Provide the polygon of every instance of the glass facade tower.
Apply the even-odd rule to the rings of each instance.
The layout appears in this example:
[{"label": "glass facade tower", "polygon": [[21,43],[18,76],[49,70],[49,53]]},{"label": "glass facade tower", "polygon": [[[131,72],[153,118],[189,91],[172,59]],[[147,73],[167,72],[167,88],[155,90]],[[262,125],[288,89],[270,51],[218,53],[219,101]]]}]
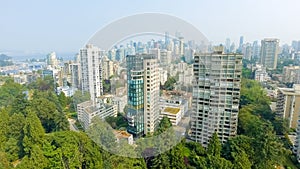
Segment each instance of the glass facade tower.
[{"label": "glass facade tower", "polygon": [[158,107],[159,93],[159,72],[157,60],[154,55],[142,54],[136,55],[127,55],[126,59],[127,67],[128,101],[128,107],[127,118],[129,122],[128,132],[133,134],[136,137],[149,133],[153,133],[158,123],[159,111]]}]

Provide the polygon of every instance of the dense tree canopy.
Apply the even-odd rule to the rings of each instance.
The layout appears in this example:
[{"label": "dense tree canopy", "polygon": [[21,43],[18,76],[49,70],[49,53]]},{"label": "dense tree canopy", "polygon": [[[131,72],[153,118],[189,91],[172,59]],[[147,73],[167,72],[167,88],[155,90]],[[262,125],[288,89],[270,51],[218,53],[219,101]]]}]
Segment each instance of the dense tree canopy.
[{"label": "dense tree canopy", "polygon": [[173,90],[174,88],[174,86],[176,82],[176,78],[169,75],[166,82],[163,84],[162,89],[169,90]]},{"label": "dense tree canopy", "polygon": [[[57,95],[49,85],[53,82],[41,80],[28,86],[22,86],[8,80],[0,89],[0,169],[21,168],[35,168],[39,169],[66,168],[84,169],[91,168],[133,168],[140,169],[147,168],[214,169],[267,169],[282,165],[297,168],[285,160],[290,157],[290,152],[278,135],[286,135],[288,128],[284,120],[276,117],[269,107],[270,100],[259,83],[248,79],[242,79],[241,97],[238,127],[238,135],[229,139],[223,146],[216,133],[212,136],[207,148],[203,147],[199,143],[183,140],[175,145],[171,144],[175,139],[170,120],[166,116],[161,120],[156,131],[145,137],[160,136],[162,141],[145,143],[137,141],[135,146],[121,143],[124,155],[135,153],[141,149],[143,153],[139,155],[146,158],[131,158],[124,156],[119,156],[106,150],[94,140],[109,140],[111,144],[117,150],[121,146],[116,144],[114,136],[93,138],[85,133],[70,131],[65,111],[70,105],[70,99],[63,94]],[[120,115],[116,118],[107,118],[110,125],[117,129],[126,128],[126,120]],[[89,93],[76,92],[72,100],[77,103],[89,100]],[[172,147],[157,154],[154,152],[159,152],[162,145]],[[99,133],[108,133],[105,129]]]}]

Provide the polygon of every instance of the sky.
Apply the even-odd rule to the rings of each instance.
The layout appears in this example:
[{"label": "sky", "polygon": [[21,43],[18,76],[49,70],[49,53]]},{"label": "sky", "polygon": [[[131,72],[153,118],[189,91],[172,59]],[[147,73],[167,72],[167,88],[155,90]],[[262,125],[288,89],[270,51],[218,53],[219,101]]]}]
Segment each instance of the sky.
[{"label": "sky", "polygon": [[70,53],[76,53],[97,31],[110,23],[123,17],[141,13],[150,12],[169,14],[180,18],[192,24],[200,30],[208,39],[214,43],[225,43],[225,38],[230,38],[237,46],[240,35],[244,35],[244,42],[251,42],[268,37],[279,38],[281,44],[286,43],[291,44],[291,40],[300,40],[300,24],[299,20],[300,14],[299,10],[300,0],[195,0],[134,0],[96,0],[92,1],[56,0],[40,1],[42,0],[0,0],[0,53],[4,51],[18,51],[25,53],[33,53],[35,52],[48,53],[52,51]]}]

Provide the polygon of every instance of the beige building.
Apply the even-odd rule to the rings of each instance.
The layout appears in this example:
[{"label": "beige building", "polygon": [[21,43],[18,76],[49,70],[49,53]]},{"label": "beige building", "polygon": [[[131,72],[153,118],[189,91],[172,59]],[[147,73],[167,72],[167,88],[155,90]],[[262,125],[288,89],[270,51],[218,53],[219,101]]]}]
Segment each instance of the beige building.
[{"label": "beige building", "polygon": [[283,70],[283,74],[282,81],[286,83],[295,83],[299,84],[300,82],[300,66],[284,66]]},{"label": "beige building", "polygon": [[160,120],[164,117],[165,117],[169,118],[173,126],[179,125],[178,124],[180,121],[182,117],[182,113],[183,114],[181,109],[180,108],[170,107],[165,107],[161,112],[160,116]]},{"label": "beige building", "polygon": [[103,61],[103,79],[108,80],[113,74],[114,76],[114,65],[113,61],[109,60],[106,56],[104,56]]},{"label": "beige building", "polygon": [[240,86],[242,70],[242,55],[233,53],[225,54],[221,45],[215,48],[214,53],[204,53],[195,55],[194,60],[193,99],[192,103],[191,126],[191,139],[202,144],[203,146],[207,146],[212,135],[216,132],[221,142],[224,143],[231,137],[237,135],[237,127],[240,96]]},{"label": "beige building", "polygon": [[112,116],[116,117],[117,115],[117,106],[112,104],[98,103],[94,104],[93,101],[87,101],[77,105],[78,116],[78,120],[81,124],[83,126],[84,130],[87,130],[92,123],[92,119],[95,117],[99,117],[102,119],[106,118],[107,117]]},{"label": "beige building", "polygon": [[261,64],[268,69],[276,69],[277,65],[277,61],[279,49],[279,39],[265,38],[265,39],[261,41],[261,50],[260,54],[261,60],[260,59]]},{"label": "beige building", "polygon": [[158,108],[159,104],[160,81],[160,73],[158,67],[158,63],[156,58],[144,58],[144,63],[143,61],[144,67],[144,114],[144,134],[151,133],[153,133],[159,122],[159,112]]},{"label": "beige building", "polygon": [[296,129],[297,128],[300,110],[300,85],[298,84],[299,85],[294,85],[294,87],[292,88],[280,88],[278,89],[277,100],[276,111],[277,115],[288,120],[289,127],[292,128]]},{"label": "beige building", "polygon": [[169,66],[167,65],[171,64],[172,55],[171,51],[165,50],[165,49],[161,51],[160,54],[160,65],[165,66]]},{"label": "beige building", "polygon": [[157,58],[153,55],[147,54],[140,54],[136,55],[126,55],[127,69],[127,78],[128,98],[128,110],[127,117],[129,122],[129,126],[127,130],[136,137],[144,134],[153,133],[159,122],[159,105],[160,79],[160,73],[158,67],[158,62]]},{"label": "beige building", "polygon": [[27,83],[27,75],[25,74],[19,74],[17,75],[13,75],[14,81],[16,83],[22,84],[22,85]]},{"label": "beige building", "polygon": [[51,53],[47,55],[47,64],[51,66],[53,68],[58,68],[59,61],[58,60],[56,56],[56,53],[55,52],[51,52]]},{"label": "beige building", "polygon": [[166,70],[163,68],[159,68],[160,76],[160,82],[163,86],[164,84],[167,80],[167,74],[168,74],[167,70]]}]

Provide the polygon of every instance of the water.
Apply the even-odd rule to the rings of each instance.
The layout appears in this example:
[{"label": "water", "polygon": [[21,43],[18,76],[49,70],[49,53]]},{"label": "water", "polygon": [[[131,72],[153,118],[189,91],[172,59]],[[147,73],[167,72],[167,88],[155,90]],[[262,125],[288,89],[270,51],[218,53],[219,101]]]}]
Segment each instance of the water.
[{"label": "water", "polygon": [[[7,54],[8,56],[12,57],[12,60],[15,61],[25,61],[31,59],[46,59],[48,54],[49,53],[37,53],[35,54]],[[64,53],[56,52],[56,55],[58,59],[63,58],[64,61],[69,60],[74,60],[76,53],[77,52],[72,52]],[[7,53],[3,53],[5,54]]]}]

